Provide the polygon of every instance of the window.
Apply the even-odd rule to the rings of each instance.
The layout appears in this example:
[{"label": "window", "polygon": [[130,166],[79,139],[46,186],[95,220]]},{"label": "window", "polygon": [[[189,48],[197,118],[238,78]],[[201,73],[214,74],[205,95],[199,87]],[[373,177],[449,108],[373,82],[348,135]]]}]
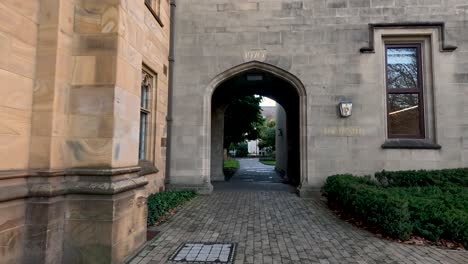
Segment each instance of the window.
[{"label": "window", "polygon": [[163,26],[161,19],[160,21],[161,4],[161,0],[145,0],[145,4],[149,9],[152,14],[160,25]]},{"label": "window", "polygon": [[388,138],[425,138],[423,81],[422,74],[422,47],[420,43],[414,44],[389,44],[385,45],[386,63],[386,80],[387,102],[387,116]]},{"label": "window", "polygon": [[151,157],[151,146],[150,142],[152,137],[150,136],[152,131],[151,127],[152,121],[152,98],[154,82],[154,75],[150,74],[149,71],[143,70],[142,73],[140,105],[140,123],[139,146],[139,160],[149,160]]},{"label": "window", "polygon": [[382,145],[382,149],[440,149],[437,130],[443,127],[437,122],[437,116],[440,115],[436,102],[436,92],[443,93],[443,86],[448,81],[442,73],[446,63],[450,63],[447,56],[441,54],[447,52],[453,52],[457,47],[449,45],[445,42],[445,28],[444,23],[436,22],[409,22],[407,23],[385,23],[369,24],[369,46],[361,48],[361,53],[374,54],[379,54],[379,58],[375,60],[378,64],[381,71],[378,75],[378,82],[384,86],[380,88],[382,102],[388,108],[382,115],[382,125],[387,127],[378,131],[385,140]]}]

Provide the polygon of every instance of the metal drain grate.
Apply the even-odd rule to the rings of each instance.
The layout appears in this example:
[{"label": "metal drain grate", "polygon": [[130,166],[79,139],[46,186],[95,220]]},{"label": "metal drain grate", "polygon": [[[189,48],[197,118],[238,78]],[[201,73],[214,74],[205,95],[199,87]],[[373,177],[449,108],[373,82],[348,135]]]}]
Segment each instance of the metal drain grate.
[{"label": "metal drain grate", "polygon": [[233,263],[236,247],[236,243],[195,243],[191,242],[182,244],[176,251],[169,260],[179,262],[185,262],[208,263],[226,263],[230,264]]}]

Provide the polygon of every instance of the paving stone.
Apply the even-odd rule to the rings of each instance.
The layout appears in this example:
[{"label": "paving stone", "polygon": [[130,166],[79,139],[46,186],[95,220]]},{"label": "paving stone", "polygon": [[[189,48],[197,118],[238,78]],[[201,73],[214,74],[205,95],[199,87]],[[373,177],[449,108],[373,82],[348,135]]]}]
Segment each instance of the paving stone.
[{"label": "paving stone", "polygon": [[[205,261],[212,261],[220,255],[224,258],[227,247],[223,247],[222,243],[237,243],[235,263],[283,263],[344,263],[348,264],[395,263],[442,263],[447,264],[468,263],[468,251],[446,250],[429,246],[416,246],[397,243],[379,238],[368,232],[357,228],[337,218],[322,200],[314,199],[305,200],[285,189],[265,187],[261,191],[247,190],[236,191],[235,188],[224,188],[220,191],[215,191],[211,196],[198,196],[182,208],[166,222],[157,228],[161,235],[145,249],[141,250],[141,254],[131,262],[141,264],[150,257],[154,263],[168,263],[173,264],[182,263],[169,260],[183,243],[188,243],[186,252],[197,249],[196,254],[189,254],[186,258],[195,261],[199,253],[204,252],[204,248],[196,245],[193,241],[217,243],[212,245]],[[211,241],[213,234],[217,234],[215,240]]]}]

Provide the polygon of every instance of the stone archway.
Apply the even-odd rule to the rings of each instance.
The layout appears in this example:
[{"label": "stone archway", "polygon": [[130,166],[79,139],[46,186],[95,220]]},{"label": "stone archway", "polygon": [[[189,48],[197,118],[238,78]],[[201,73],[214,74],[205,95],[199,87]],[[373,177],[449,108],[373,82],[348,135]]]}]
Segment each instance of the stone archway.
[{"label": "stone archway", "polygon": [[[295,176],[298,180],[297,184],[301,187],[307,185],[307,130],[306,119],[307,121],[306,91],[304,86],[300,80],[292,74],[278,67],[265,63],[257,61],[251,61],[232,68],[220,74],[213,79],[207,87],[204,94],[203,116],[204,132],[203,152],[204,158],[203,171],[205,172],[203,176],[204,182],[210,190],[212,189],[211,180],[213,169],[221,169],[211,163],[216,162],[221,164],[219,159],[220,155],[213,155],[217,150],[213,150],[212,141],[219,141],[219,137],[223,133],[217,133],[212,127],[212,119],[222,120],[222,115],[225,105],[216,106],[216,111],[213,107],[216,103],[214,96],[219,87],[239,76],[249,73],[254,72],[267,75],[283,82],[294,92],[297,97],[296,103],[298,104],[297,111],[294,111],[294,119],[297,119],[296,126],[298,130],[295,135],[297,142],[296,146],[298,155],[297,170],[298,176]],[[281,91],[271,88],[262,88],[256,91],[260,95],[271,94],[273,98],[281,96]],[[281,103],[281,98],[276,98]]]}]

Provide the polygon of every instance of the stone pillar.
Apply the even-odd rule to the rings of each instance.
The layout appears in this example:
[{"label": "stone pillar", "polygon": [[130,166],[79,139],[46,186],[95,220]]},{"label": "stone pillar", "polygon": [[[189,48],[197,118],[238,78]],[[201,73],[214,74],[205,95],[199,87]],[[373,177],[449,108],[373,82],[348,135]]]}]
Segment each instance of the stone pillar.
[{"label": "stone pillar", "polygon": [[63,244],[65,220],[64,218],[66,207],[66,202],[64,196],[47,197],[38,197],[30,198],[27,203],[26,216],[26,224],[24,252],[22,263],[62,263],[63,251]]},{"label": "stone pillar", "polygon": [[[114,169],[106,171],[71,171],[70,174],[76,174],[75,179],[70,185],[70,193],[67,197],[67,211],[65,231],[63,263],[123,263],[125,259],[141,246],[146,240],[146,222],[147,216],[145,191],[143,187],[147,182],[141,177],[135,176],[139,168],[133,169]],[[103,182],[88,182],[93,178],[101,178]],[[105,174],[96,177],[99,174]]]},{"label": "stone pillar", "polygon": [[30,167],[34,169],[35,177],[27,178],[28,190],[27,197],[25,243],[23,263],[123,263],[126,258],[143,244],[146,238],[146,192],[142,189],[147,183],[145,177],[139,175],[138,159],[139,99],[138,95],[140,74],[138,70],[121,72],[132,80],[124,84],[116,82],[118,69],[124,69],[118,58],[123,47],[119,47],[120,4],[119,0],[94,1],[88,0],[66,1],[62,0],[41,1],[38,40],[36,85],[33,97],[32,139],[30,154]]},{"label": "stone pillar", "polygon": [[0,133],[0,264],[16,264],[21,260],[24,250],[26,227],[26,200],[22,198],[27,192],[26,182],[27,170],[29,166],[29,148],[31,144],[32,96],[34,85],[37,44],[38,19],[39,0],[30,0],[28,1],[0,1]]},{"label": "stone pillar", "polygon": [[225,179],[223,170],[224,154],[224,115],[226,107],[225,105],[216,108],[212,111],[211,130],[211,181],[224,181]]},{"label": "stone pillar", "polygon": [[277,104],[276,113],[276,164],[275,168],[280,175],[284,176],[287,180],[287,166],[288,158],[287,153],[288,143],[287,138],[288,140],[288,133],[286,123],[286,113],[284,109],[281,105]]},{"label": "stone pillar", "polygon": [[68,99],[69,100],[72,59],[73,26],[68,19],[72,18],[73,4],[69,1],[49,0],[40,2],[38,18],[38,28],[35,83],[33,94],[32,111],[31,143],[29,157],[29,168],[39,171],[34,177],[26,177],[27,195],[25,217],[25,238],[22,261],[24,263],[61,263],[62,259],[66,201],[62,191],[52,192],[52,186],[61,186],[64,174],[54,172],[63,171],[67,166],[67,159],[66,142],[69,131]]},{"label": "stone pillar", "polygon": [[287,165],[288,179],[293,185],[297,186],[301,183],[300,166],[300,132],[298,104],[294,106],[290,106],[287,110],[286,124],[287,134]]}]

